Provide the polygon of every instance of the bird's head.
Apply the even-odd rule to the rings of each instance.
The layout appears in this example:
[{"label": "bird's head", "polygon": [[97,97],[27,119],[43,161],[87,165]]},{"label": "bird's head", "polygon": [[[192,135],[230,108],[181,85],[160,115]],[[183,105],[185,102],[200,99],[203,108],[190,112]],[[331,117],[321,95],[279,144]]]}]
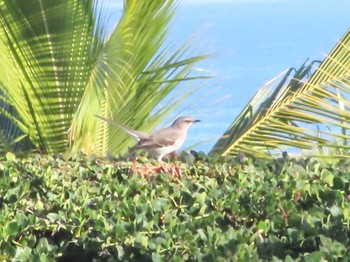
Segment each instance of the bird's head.
[{"label": "bird's head", "polygon": [[174,127],[176,127],[185,131],[187,131],[194,123],[199,122],[200,122],[200,120],[196,120],[190,117],[184,116],[185,117],[180,117],[176,119],[172,125]]}]

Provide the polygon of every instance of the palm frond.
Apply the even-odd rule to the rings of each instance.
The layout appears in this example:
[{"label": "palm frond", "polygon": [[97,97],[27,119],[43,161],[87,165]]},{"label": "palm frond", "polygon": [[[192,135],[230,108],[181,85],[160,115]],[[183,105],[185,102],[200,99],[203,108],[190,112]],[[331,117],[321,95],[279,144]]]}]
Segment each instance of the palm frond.
[{"label": "palm frond", "polygon": [[188,57],[193,51],[187,43],[171,54],[169,48],[164,47],[169,25],[172,19],[177,2],[172,0],[150,1],[144,1],[130,0],[125,2],[123,14],[115,29],[107,39],[98,53],[86,92],[75,116],[70,135],[76,149],[83,148],[88,153],[106,154],[106,148],[112,153],[121,153],[126,150],[133,140],[120,130],[108,126],[102,121],[94,117],[97,114],[113,119],[135,129],[151,130],[164,118],[189,94],[191,90],[184,90],[183,95],[174,99],[174,103],[167,104],[155,113],[151,114],[156,106],[176,88],[180,82],[200,78],[189,75],[194,64],[207,57],[199,55]]},{"label": "palm frond", "polygon": [[0,57],[3,62],[3,69],[0,73],[0,84],[9,100],[16,110],[25,127],[22,127],[22,131],[27,134],[33,143],[37,145],[42,152],[61,152],[67,149],[68,142],[66,133],[70,126],[71,120],[83,94],[91,68],[90,54],[93,40],[94,29],[92,1],[69,0],[53,1],[32,0],[28,1],[12,0],[2,0],[0,12],[0,22],[2,26],[0,49]]},{"label": "palm frond", "polygon": [[123,15],[113,31],[108,35],[105,27],[107,19],[102,1],[86,0],[68,0],[54,1],[32,0],[0,0],[0,57],[3,67],[0,71],[0,87],[8,101],[16,111],[15,118],[9,117],[41,152],[63,152],[69,150],[90,153],[105,154],[108,149],[113,153],[121,152],[127,148],[131,141],[125,134],[108,126],[93,116],[97,114],[112,118],[135,128],[152,129],[192,91],[184,90],[183,95],[175,98],[154,114],[153,110],[181,82],[196,79],[201,77],[189,75],[193,65],[206,57],[200,55],[188,57],[193,50],[190,45],[185,45],[174,52],[164,46],[170,22],[173,16],[176,5],[176,0],[146,1],[148,0],[126,0]]},{"label": "palm frond", "polygon": [[0,155],[10,151],[13,152],[27,151],[34,148],[32,144],[28,138],[22,131],[18,126],[23,125],[18,120],[18,116],[13,106],[10,105],[8,100],[5,95],[0,88],[0,126],[2,127],[0,130]]},{"label": "palm frond", "polygon": [[[288,71],[277,86],[266,90],[266,85],[259,91],[212,149],[211,153],[217,152],[223,155],[244,152],[263,157],[270,157],[272,152],[276,149],[281,150],[292,148],[311,150],[317,146],[342,148],[343,152],[347,151],[350,147],[347,143],[349,134],[350,105],[349,101],[350,95],[350,31],[348,31],[316,70],[314,64],[304,65],[292,75],[292,70]],[[334,141],[340,138],[346,143],[340,144]],[[311,77],[307,76],[312,73]]]}]

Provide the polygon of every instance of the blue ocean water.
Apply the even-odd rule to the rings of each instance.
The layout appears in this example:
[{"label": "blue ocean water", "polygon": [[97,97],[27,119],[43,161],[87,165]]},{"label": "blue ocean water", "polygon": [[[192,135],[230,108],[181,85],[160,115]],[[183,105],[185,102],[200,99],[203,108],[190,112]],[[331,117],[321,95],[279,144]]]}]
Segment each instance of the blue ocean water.
[{"label": "blue ocean water", "polygon": [[217,77],[205,85],[204,89],[218,89],[204,100],[210,105],[211,101],[223,97],[227,98],[214,106],[204,107],[202,111],[194,112],[196,116],[204,121],[191,129],[186,145],[188,146],[207,139],[214,138],[212,142],[199,146],[197,150],[209,151],[216,138],[224,132],[255,93],[260,86],[287,68],[292,67],[299,67],[308,57],[312,60],[321,59],[329,52],[350,26],[350,19],[348,13],[350,9],[350,1],[337,0],[333,1],[328,0],[260,1],[232,1],[228,3],[200,4],[185,4],[185,0],[179,6],[177,17],[171,35],[177,41],[185,40],[198,30],[203,30],[204,39],[210,47],[209,51],[217,56],[201,65],[201,67],[213,72]]},{"label": "blue ocean water", "polygon": [[[198,32],[197,42],[203,51],[214,55],[214,57],[198,65],[198,70],[207,71],[216,78],[192,84],[195,87],[200,84],[203,88],[192,97],[188,103],[193,103],[193,106],[180,113],[184,115],[191,115],[203,121],[192,128],[184,148],[209,140],[210,142],[199,145],[194,149],[208,152],[219,137],[225,131],[248,102],[261,85],[289,67],[299,67],[307,58],[311,60],[322,59],[329,52],[350,26],[349,12],[350,8],[350,1],[344,0],[236,0],[197,1],[182,0],[179,4],[175,19],[170,29],[169,42],[177,47]],[[203,96],[202,100],[198,102],[199,97]]]}]

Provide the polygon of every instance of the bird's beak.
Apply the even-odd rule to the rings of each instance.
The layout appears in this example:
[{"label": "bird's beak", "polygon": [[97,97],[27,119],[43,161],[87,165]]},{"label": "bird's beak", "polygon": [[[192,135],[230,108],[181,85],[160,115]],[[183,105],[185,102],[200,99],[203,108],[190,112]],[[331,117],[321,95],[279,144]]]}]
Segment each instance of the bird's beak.
[{"label": "bird's beak", "polygon": [[201,122],[201,120],[194,120],[193,123]]}]

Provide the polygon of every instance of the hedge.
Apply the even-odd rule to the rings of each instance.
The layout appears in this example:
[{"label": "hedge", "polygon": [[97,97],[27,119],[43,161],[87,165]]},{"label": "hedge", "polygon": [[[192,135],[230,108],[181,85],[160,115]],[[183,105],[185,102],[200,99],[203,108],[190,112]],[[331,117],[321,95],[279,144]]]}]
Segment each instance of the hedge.
[{"label": "hedge", "polygon": [[144,176],[135,171],[135,165],[154,170],[152,163],[111,162],[95,158],[78,155],[65,159],[61,155],[51,156],[34,155],[19,160],[11,152],[0,163],[0,261],[205,261],[338,261],[349,257],[350,213],[349,164],[345,161],[332,165],[325,165],[321,162],[309,159],[291,160],[285,158],[268,161],[249,157],[229,160],[211,161],[204,157],[197,157],[192,164],[176,163],[181,171],[181,177],[169,172],[167,168],[156,168],[157,172]]}]

